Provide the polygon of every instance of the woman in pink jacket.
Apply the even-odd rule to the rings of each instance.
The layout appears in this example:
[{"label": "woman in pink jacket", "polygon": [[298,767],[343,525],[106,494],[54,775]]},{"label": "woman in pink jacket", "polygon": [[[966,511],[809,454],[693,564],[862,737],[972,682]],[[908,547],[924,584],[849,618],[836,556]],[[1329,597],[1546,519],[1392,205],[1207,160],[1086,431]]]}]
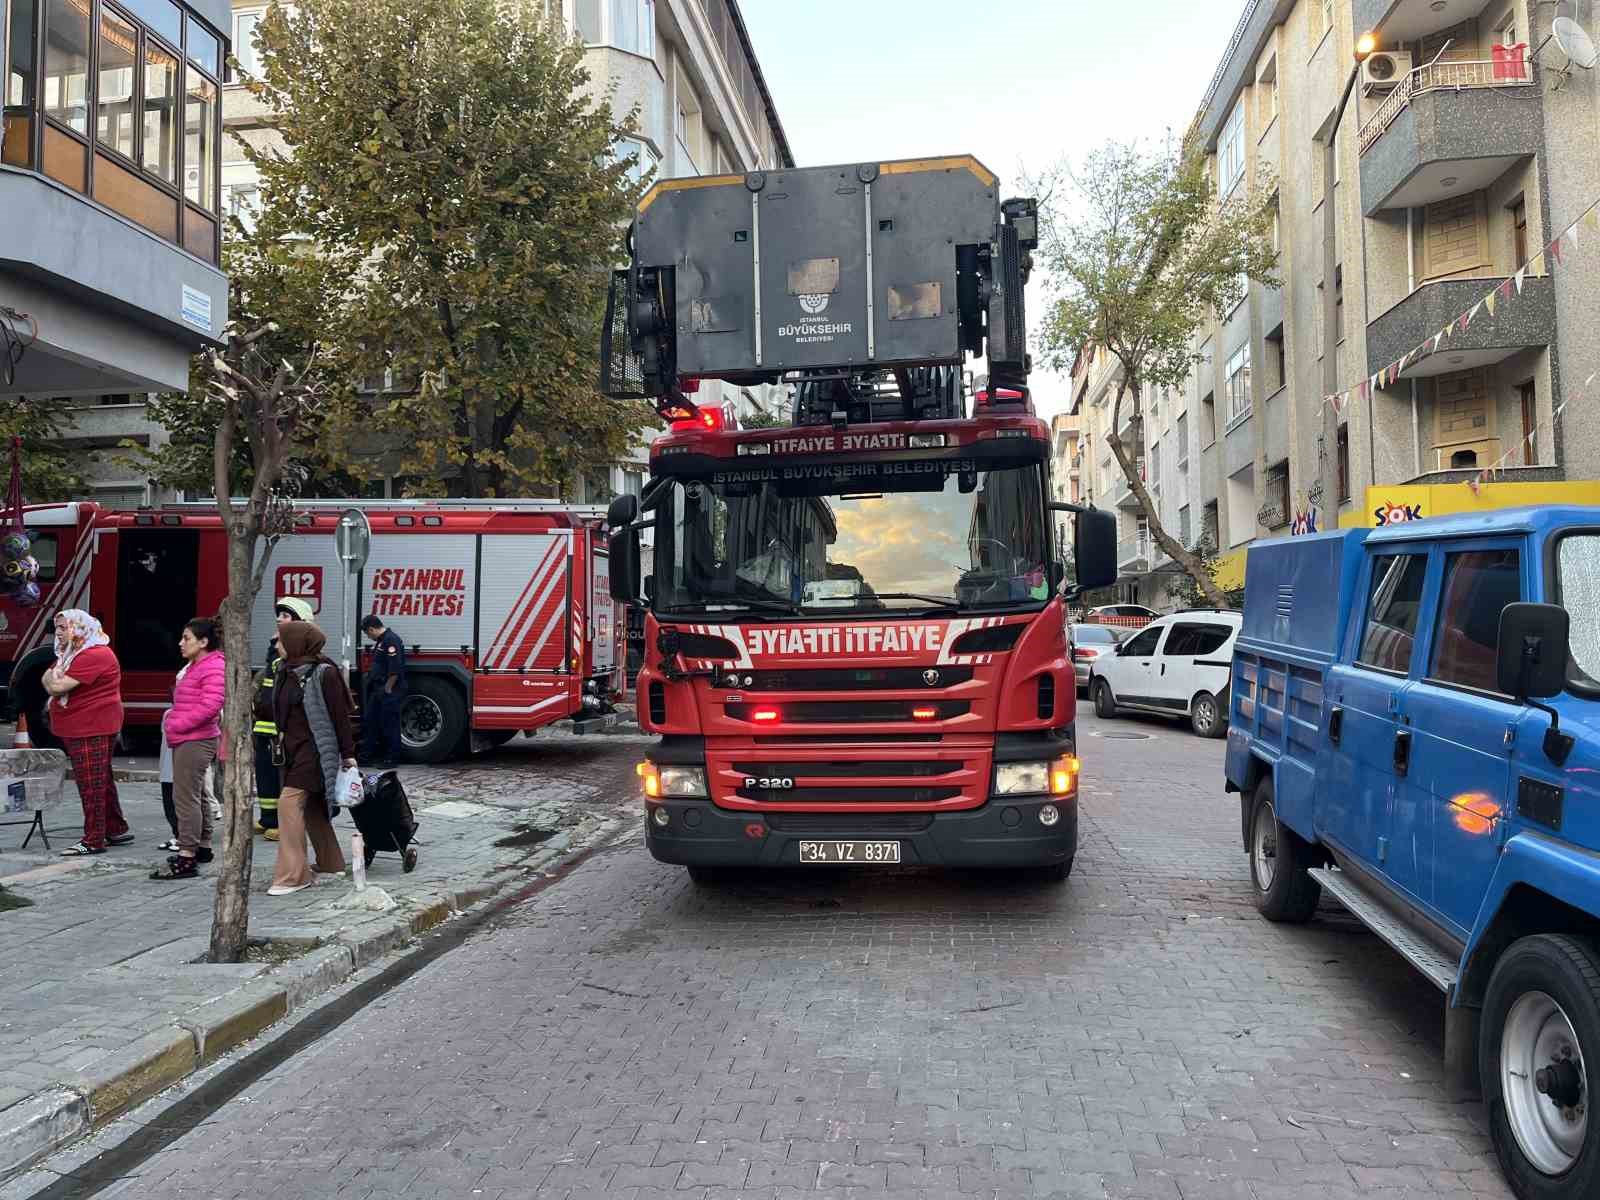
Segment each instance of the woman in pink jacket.
[{"label": "woman in pink jacket", "polygon": [[167,859],[167,865],[151,874],[153,879],[172,880],[197,877],[197,863],[212,862],[212,815],[204,794],[204,778],[216,757],[221,734],[220,719],[226,692],[226,671],[219,622],[197,618],[185,626],[178,645],[186,664],[174,683],[173,704],[164,721],[164,737],[172,752],[173,794],[178,826],[178,852]]}]

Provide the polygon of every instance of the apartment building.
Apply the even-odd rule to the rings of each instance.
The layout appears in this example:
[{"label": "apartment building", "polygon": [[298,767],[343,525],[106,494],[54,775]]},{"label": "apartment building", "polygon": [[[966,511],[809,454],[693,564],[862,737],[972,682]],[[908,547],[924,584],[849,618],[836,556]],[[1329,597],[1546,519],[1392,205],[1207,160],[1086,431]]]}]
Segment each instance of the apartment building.
[{"label": "apartment building", "polygon": [[[652,171],[656,179],[728,173],[795,165],[736,0],[549,0],[549,6],[585,44],[590,86],[597,94],[612,87],[614,109],[621,114],[637,106],[638,124],[621,143],[641,174]],[[647,444],[642,443],[628,458],[577,482],[568,500],[593,503],[624,492],[638,493],[647,472]],[[703,403],[729,403],[743,420],[756,415],[780,416],[786,396],[781,388],[734,388],[707,382],[697,398]],[[275,137],[263,109],[241,84],[224,89],[224,111],[227,128],[259,147]],[[236,143],[224,148],[223,187],[227,208],[246,219],[258,201],[256,173]],[[233,35],[241,68],[248,72],[256,67],[253,31],[268,7],[257,0],[233,0]],[[392,477],[384,482],[384,492],[398,486]]]},{"label": "apartment building", "polygon": [[144,420],[142,396],[149,391],[187,391],[191,355],[218,340],[228,315],[227,282],[220,269],[220,88],[232,33],[227,0],[0,0],[0,60],[5,63],[0,173],[0,319],[23,348],[21,359],[0,371],[0,396],[60,397],[69,414],[65,443],[91,478],[91,496],[115,503],[149,500],[148,489],[110,452],[125,439],[151,444],[165,436]]},{"label": "apartment building", "polygon": [[[1571,12],[1597,35],[1595,8],[1520,0],[1249,0],[1190,133],[1207,151],[1221,197],[1245,187],[1274,197],[1281,287],[1250,286],[1231,312],[1214,314],[1196,338],[1197,366],[1178,402],[1188,420],[1182,436],[1152,419],[1151,440],[1171,435],[1181,452],[1152,443],[1146,466],[1153,486],[1185,456],[1189,528],[1222,554],[1227,584],[1242,578],[1242,547],[1258,537],[1377,521],[1396,496],[1428,496],[1432,512],[1572,497],[1576,482],[1600,479],[1600,427],[1555,415],[1600,366],[1600,307],[1590,282],[1600,261],[1600,237],[1561,261],[1540,251],[1600,198],[1600,161],[1594,153],[1600,106],[1597,72],[1572,65],[1550,36],[1553,18]],[[1512,296],[1461,327],[1456,321],[1496,285],[1530,263]],[[1380,49],[1360,68],[1353,57],[1357,36],[1370,29]],[[1349,104],[1334,118],[1352,70],[1357,75]],[[1336,332],[1330,347],[1325,313],[1330,291]]]}]

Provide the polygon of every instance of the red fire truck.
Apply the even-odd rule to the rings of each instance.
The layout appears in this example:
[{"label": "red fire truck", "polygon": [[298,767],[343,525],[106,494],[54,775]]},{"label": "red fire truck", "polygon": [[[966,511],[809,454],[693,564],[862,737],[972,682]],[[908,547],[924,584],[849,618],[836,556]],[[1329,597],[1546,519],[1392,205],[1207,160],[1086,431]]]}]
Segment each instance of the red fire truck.
[{"label": "red fire truck", "polygon": [[[1066,601],[1115,577],[1115,523],[1109,513],[1049,502],[1049,431],[1029,400],[1022,302],[1036,220],[1032,201],[996,202],[995,177],[973,158],[957,158],[782,171],[658,184],[643,200],[630,239],[634,262],[614,276],[602,354],[602,392],[654,400],[672,428],[652,445],[648,487],[610,506],[613,596],[649,603],[637,700],[641,725],[661,738],[641,766],[650,852],[706,881],[727,867],[849,863],[1038,868],[1057,880],[1070,874],[1078,836],[1074,673],[1065,634]],[[696,405],[703,378],[792,387],[792,426],[742,432],[722,409]],[[1053,534],[1052,508],[1075,512],[1075,589]],[[961,364],[988,347],[985,384],[968,389]],[[639,580],[640,530],[654,528],[652,578]]]},{"label": "red fire truck", "polygon": [[[275,598],[292,595],[309,602],[329,637],[328,655],[338,660],[348,631],[353,691],[360,698],[360,670],[371,658],[353,643],[360,616],[374,612],[408,644],[409,695],[401,719],[404,754],[413,761],[434,762],[570,717],[589,727],[608,719],[618,684],[618,629],[609,587],[602,509],[541,501],[310,502],[299,508],[295,531],[278,541],[253,613],[250,656],[261,663],[274,628]],[[130,511],[111,511],[90,502],[30,507],[25,515],[40,565],[44,603],[28,610],[0,600],[0,671],[9,708],[27,714],[35,743],[50,744],[40,677],[52,657],[52,614],[67,608],[84,608],[102,621],[122,664],[129,727],[154,728],[169,700],[180,629],[193,616],[214,614],[227,592],[225,536],[213,505],[197,503]],[[369,558],[360,574],[348,574],[336,553],[334,532],[342,513],[353,507],[364,510],[372,531]]]}]

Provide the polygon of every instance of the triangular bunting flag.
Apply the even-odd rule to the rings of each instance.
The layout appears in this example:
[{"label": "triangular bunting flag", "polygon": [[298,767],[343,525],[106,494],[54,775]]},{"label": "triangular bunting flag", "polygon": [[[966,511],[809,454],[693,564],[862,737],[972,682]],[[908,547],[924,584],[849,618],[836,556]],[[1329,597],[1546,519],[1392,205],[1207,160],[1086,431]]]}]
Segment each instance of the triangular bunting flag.
[{"label": "triangular bunting flag", "polygon": [[1550,254],[1554,265],[1564,265],[1564,253],[1562,243],[1562,237],[1558,237],[1552,242],[1548,248]]},{"label": "triangular bunting flag", "polygon": [[1600,372],[1593,372],[1586,380],[1584,386],[1587,389],[1594,381],[1597,375],[1600,375]]},{"label": "triangular bunting flag", "polygon": [[1436,334],[1432,340],[1432,350],[1437,353],[1441,343],[1446,335],[1445,331],[1442,330]]},{"label": "triangular bunting flag", "polygon": [[1477,302],[1468,313],[1468,324],[1472,320],[1476,318],[1482,307],[1482,301]]},{"label": "triangular bunting flag", "polygon": [[1575,246],[1581,243],[1581,229],[1583,222],[1581,219],[1572,224],[1567,233]]},{"label": "triangular bunting flag", "polygon": [[1471,319],[1471,311],[1463,312],[1458,319],[1456,325],[1464,332],[1467,328]]},{"label": "triangular bunting flag", "polygon": [[1484,297],[1482,303],[1492,318],[1495,314],[1497,300],[1496,293],[1492,291]]},{"label": "triangular bunting flag", "polygon": [[1528,270],[1535,275],[1542,275],[1545,271],[1545,256],[1543,250],[1528,263]]},{"label": "triangular bunting flag", "polygon": [[1529,267],[1526,264],[1515,273],[1514,280],[1516,291],[1521,294],[1525,280]]},{"label": "triangular bunting flag", "polygon": [[1507,278],[1499,286],[1497,290],[1500,296],[1505,299],[1510,299],[1512,293],[1513,281],[1511,278]]},{"label": "triangular bunting flag", "polygon": [[1589,212],[1584,216],[1583,221],[1591,231],[1600,232],[1600,209],[1595,208],[1591,208]]}]

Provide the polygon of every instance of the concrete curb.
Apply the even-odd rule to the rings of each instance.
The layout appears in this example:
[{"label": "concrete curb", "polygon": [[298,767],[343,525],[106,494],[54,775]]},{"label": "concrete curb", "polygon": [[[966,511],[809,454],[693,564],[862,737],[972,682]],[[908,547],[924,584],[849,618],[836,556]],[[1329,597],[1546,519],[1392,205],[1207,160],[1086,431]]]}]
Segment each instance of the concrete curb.
[{"label": "concrete curb", "polygon": [[196,1065],[208,1065],[227,1051],[254,1037],[286,1015],[289,1010],[287,988],[264,983],[260,985],[251,985],[212,1001],[179,1018],[178,1025],[192,1035]]},{"label": "concrete curb", "polygon": [[0,1111],[0,1181],[7,1180],[30,1165],[88,1132],[91,1126],[89,1104],[81,1095],[66,1089],[52,1089],[32,1096]]},{"label": "concrete curb", "polygon": [[175,1024],[146,1035],[81,1071],[75,1072],[62,1082],[83,1097],[88,1106],[91,1125],[97,1126],[154,1095],[192,1072],[198,1064],[195,1040],[189,1030]]}]

